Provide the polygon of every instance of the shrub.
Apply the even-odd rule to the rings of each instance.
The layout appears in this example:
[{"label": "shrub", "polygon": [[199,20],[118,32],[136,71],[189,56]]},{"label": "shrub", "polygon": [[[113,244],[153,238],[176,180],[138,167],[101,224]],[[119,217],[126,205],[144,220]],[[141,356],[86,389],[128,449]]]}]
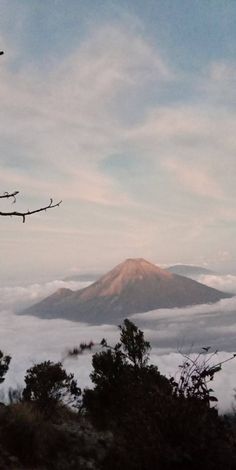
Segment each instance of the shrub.
[{"label": "shrub", "polygon": [[77,404],[81,394],[81,390],[78,388],[75,380],[73,374],[69,374],[62,368],[62,364],[60,362],[56,363],[52,363],[51,361],[47,361],[34,365],[32,368],[28,369],[25,378],[26,387],[24,388],[22,396],[24,401],[29,401],[34,402],[39,409],[46,415],[52,415],[57,407],[66,403],[74,406]]},{"label": "shrub", "polygon": [[[102,341],[103,350],[93,355],[93,370],[90,376],[95,387],[84,391],[84,405],[87,412],[98,426],[112,431],[114,436],[114,444],[104,462],[103,469],[124,470],[170,470],[185,469],[198,470],[200,465],[203,470],[233,469],[235,463],[229,430],[218,414],[217,410],[209,406],[211,394],[204,388],[203,393],[199,393],[199,386],[195,387],[195,381],[187,381],[188,369],[185,375],[185,386],[178,392],[178,384],[160,374],[157,367],[148,364],[150,347],[143,334],[132,322],[126,320],[120,328],[120,342],[113,347],[109,346],[105,340]],[[202,369],[201,370],[204,387],[208,386]]]},{"label": "shrub", "polygon": [[104,350],[99,353],[94,354],[92,359],[93,369],[91,376],[91,380],[95,386],[93,390],[86,389],[84,392],[83,401],[85,407],[95,421],[97,425],[106,426],[116,425],[124,415],[131,413],[133,408],[139,408],[139,402],[145,393],[148,401],[152,395],[158,393],[159,396],[167,395],[171,393],[171,387],[168,380],[158,372],[158,368],[152,365],[147,365],[148,361],[148,352],[150,348],[149,343],[144,340],[143,334],[130,320],[125,320],[124,325],[119,327],[121,333],[120,338],[120,342],[116,344],[114,348],[108,346],[104,339],[101,344]]},{"label": "shrub", "polygon": [[[59,469],[61,460],[64,454],[69,456],[71,444],[64,430],[55,426],[51,421],[45,419],[45,415],[36,407],[34,403],[30,403],[24,402],[6,407],[5,413],[0,422],[0,435],[1,443],[10,455],[16,457],[23,466],[23,468],[31,468]],[[65,469],[68,467],[64,464]]]},{"label": "shrub", "polygon": [[0,384],[1,382],[2,384],[5,379],[4,375],[5,376],[8,370],[11,359],[12,358],[8,355],[4,355],[4,354],[1,350],[0,352]]}]

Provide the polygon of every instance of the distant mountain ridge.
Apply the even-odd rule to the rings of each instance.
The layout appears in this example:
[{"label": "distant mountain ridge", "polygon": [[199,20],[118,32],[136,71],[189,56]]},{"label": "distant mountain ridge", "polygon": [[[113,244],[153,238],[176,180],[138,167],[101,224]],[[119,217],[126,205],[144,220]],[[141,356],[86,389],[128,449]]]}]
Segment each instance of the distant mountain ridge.
[{"label": "distant mountain ridge", "polygon": [[203,275],[212,275],[216,274],[212,270],[199,266],[180,264],[175,264],[177,265],[170,266],[166,268],[169,272],[187,277],[194,278]]},{"label": "distant mountain ridge", "polygon": [[[177,274],[195,279],[197,277],[201,275],[213,275],[217,273],[209,269],[205,268],[201,266],[197,266],[188,264],[176,264],[163,268],[172,273]],[[105,274],[104,272],[97,272],[85,272],[77,273],[70,275],[66,276],[63,280],[64,281],[87,282],[93,282],[97,280]]]},{"label": "distant mountain ridge", "polygon": [[78,273],[71,275],[66,276],[63,280],[64,281],[84,282],[93,282],[102,276],[102,273],[94,272],[85,272],[83,273]]},{"label": "distant mountain ridge", "polygon": [[115,323],[132,314],[163,308],[186,307],[184,306],[216,302],[223,298],[233,297],[231,294],[221,292],[190,279],[174,274],[155,265],[143,259],[127,259],[91,285],[78,291],[73,291],[69,289],[61,289],[45,299],[22,312],[23,314],[34,315],[44,318],[60,318],[97,324],[106,323]]}]

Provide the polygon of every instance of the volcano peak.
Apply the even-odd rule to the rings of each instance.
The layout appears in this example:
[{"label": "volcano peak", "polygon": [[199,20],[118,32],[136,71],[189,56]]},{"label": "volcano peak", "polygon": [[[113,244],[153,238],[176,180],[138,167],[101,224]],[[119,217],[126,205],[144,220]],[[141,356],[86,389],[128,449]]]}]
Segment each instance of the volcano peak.
[{"label": "volcano peak", "polygon": [[48,318],[54,318],[58,317],[93,323],[100,323],[104,322],[115,323],[126,317],[135,313],[145,312],[162,308],[172,308],[216,302],[223,298],[231,297],[231,294],[224,293],[199,283],[191,279],[171,273],[141,258],[128,258],[91,285],[78,291],[72,292],[67,290],[58,296],[54,294],[28,309],[24,313],[37,315]]},{"label": "volcano peak", "polygon": [[170,278],[172,277],[171,273],[167,272],[167,271],[162,269],[156,265],[148,261],[143,258],[128,258],[123,262],[116,266],[113,270],[108,273],[109,276],[113,273],[120,273],[121,275],[134,277],[137,275],[148,276],[153,275],[165,278]]}]

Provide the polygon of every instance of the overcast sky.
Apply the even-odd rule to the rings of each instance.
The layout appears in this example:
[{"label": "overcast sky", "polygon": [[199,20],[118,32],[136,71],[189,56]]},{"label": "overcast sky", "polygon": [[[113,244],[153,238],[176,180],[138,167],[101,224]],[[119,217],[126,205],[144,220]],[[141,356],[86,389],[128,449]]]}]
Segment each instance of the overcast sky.
[{"label": "overcast sky", "polygon": [[[36,208],[47,203],[50,197],[64,200],[61,207],[28,219],[26,225],[15,219],[0,218],[0,279],[31,279],[62,275],[74,269],[108,268],[128,257],[144,257],[159,264],[177,262],[204,264],[229,271],[235,270],[236,186],[235,182],[236,166],[236,113],[235,109],[236,91],[236,2],[229,0],[75,0],[0,0],[0,48],[6,52],[0,59],[0,191],[21,190],[15,209]],[[1,207],[7,210],[10,204],[6,202]]]}]

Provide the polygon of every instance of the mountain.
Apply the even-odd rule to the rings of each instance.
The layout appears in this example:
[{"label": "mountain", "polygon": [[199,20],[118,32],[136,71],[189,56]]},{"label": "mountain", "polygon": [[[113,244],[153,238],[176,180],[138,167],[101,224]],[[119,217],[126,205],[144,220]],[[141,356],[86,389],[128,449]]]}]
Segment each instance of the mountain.
[{"label": "mountain", "polygon": [[[214,271],[205,268],[200,266],[189,265],[178,264],[164,268],[168,271],[172,273],[177,274],[195,279],[201,275],[215,275]],[[78,273],[65,277],[62,281],[67,281],[94,282],[100,278],[104,274],[100,272],[85,272],[83,273]]]},{"label": "mountain", "polygon": [[199,304],[216,302],[223,298],[233,297],[231,295],[206,286],[188,278],[174,274],[155,265],[143,259],[127,259],[91,285],[75,292],[69,289],[62,289],[21,313],[39,316],[43,318],[61,318],[98,324],[105,323],[117,323],[124,318],[134,313],[144,312],[161,308],[171,308]]},{"label": "mountain", "polygon": [[211,275],[216,274],[211,270],[198,266],[177,264],[166,268],[169,272],[187,277],[193,278],[197,277],[201,275]]}]

